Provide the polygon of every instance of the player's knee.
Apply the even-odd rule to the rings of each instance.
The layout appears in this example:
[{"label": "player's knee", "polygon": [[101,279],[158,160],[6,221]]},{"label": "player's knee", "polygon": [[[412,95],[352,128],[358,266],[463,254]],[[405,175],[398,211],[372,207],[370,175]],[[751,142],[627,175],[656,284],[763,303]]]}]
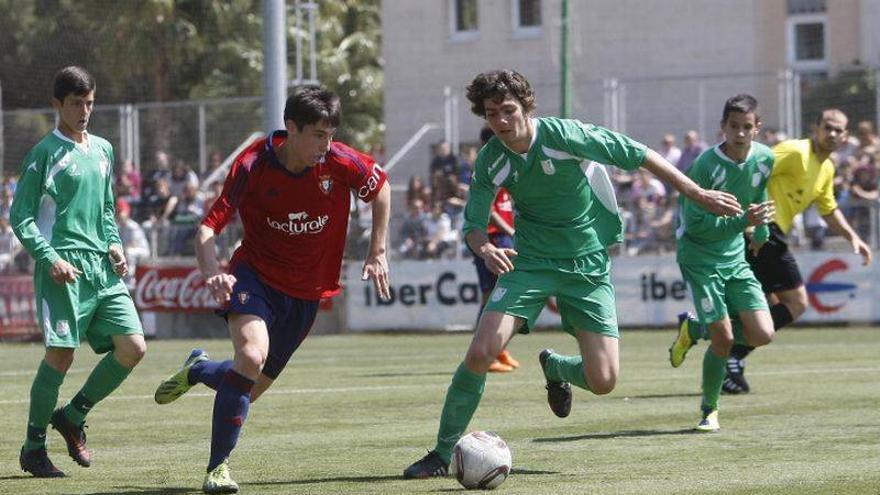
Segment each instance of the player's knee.
[{"label": "player's knee", "polygon": [[492,353],[488,346],[475,344],[469,348],[465,358],[465,365],[471,370],[479,372],[485,372],[494,360],[497,353]]},{"label": "player's knee", "polygon": [[616,373],[611,370],[603,370],[593,373],[589,373],[585,371],[585,379],[590,391],[597,395],[602,395],[607,394],[613,391],[616,385],[617,376]]},{"label": "player's knee", "polygon": [[735,342],[733,335],[721,334],[713,336],[711,344],[711,347],[715,354],[721,356],[729,356],[732,348]]},{"label": "player's knee", "polygon": [[236,360],[241,364],[243,368],[250,370],[260,371],[265,363],[266,356],[264,354],[260,349],[255,346],[245,346],[236,353]]},{"label": "player's knee", "polygon": [[134,338],[122,340],[115,342],[115,346],[114,355],[117,361],[123,366],[130,369],[135,367],[143,358],[146,352],[146,344],[143,338],[136,339]]},{"label": "player's knee", "polygon": [[763,329],[753,334],[749,340],[749,344],[753,347],[759,347],[767,345],[771,343],[775,334],[772,328],[766,328],[768,329]]},{"label": "player's knee", "polygon": [[798,319],[806,310],[808,306],[807,294],[805,290],[800,290],[786,295],[786,297],[782,299],[782,301],[788,309],[791,314],[793,319]]}]

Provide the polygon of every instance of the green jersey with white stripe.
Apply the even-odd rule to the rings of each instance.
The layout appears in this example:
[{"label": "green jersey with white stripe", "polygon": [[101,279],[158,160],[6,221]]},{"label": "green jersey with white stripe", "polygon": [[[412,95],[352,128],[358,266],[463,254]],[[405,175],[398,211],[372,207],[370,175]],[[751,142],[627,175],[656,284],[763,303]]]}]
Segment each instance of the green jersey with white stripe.
[{"label": "green jersey with white stripe", "polygon": [[59,259],[58,251],[79,250],[107,253],[110,244],[121,244],[115,218],[115,209],[112,191],[114,155],[111,144],[100,137],[89,135],[84,143],[77,144],[56,129],[45,137],[29,152],[24,161],[10,214],[12,228],[24,246],[37,262],[53,264]]},{"label": "green jersey with white stripe", "polygon": [[491,207],[497,188],[505,187],[514,199],[515,215],[515,247],[521,257],[564,259],[577,258],[597,251],[622,240],[622,224],[612,184],[604,165],[612,165],[629,170],[636,169],[644,162],[647,151],[645,146],[623,135],[604,128],[570,119],[538,118],[533,120],[535,132],[528,153],[520,154],[512,151],[498,137],[493,137],[480,151],[476,161],[465,213],[464,233],[474,230],[486,230]]},{"label": "green jersey with white stripe", "polygon": [[[766,185],[774,164],[774,154],[767,146],[753,142],[747,157],[743,162],[737,163],[725,155],[720,144],[703,152],[690,167],[687,174],[694,182],[705,189],[719,190],[732,193],[739,201],[744,211],[740,216],[718,216],[696,205],[693,201],[682,196],[679,201],[679,224],[676,231],[677,243],[677,259],[680,264],[724,266],[744,261],[745,242],[742,235],[748,224],[746,211],[749,205],[767,201]],[[755,229],[754,238],[762,242],[768,238],[769,231],[766,225],[760,225]]]}]

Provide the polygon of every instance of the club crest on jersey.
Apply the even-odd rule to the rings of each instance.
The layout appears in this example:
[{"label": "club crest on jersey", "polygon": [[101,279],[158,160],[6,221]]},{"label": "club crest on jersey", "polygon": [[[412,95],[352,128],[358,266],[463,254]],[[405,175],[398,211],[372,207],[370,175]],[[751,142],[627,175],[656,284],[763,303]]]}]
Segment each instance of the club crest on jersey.
[{"label": "club crest on jersey", "polygon": [[714,304],[711,298],[707,297],[705,297],[701,299],[701,305],[704,312],[708,313],[713,311],[714,309]]},{"label": "club crest on jersey", "polygon": [[69,324],[67,320],[57,320],[55,327],[55,332],[60,338],[69,334],[70,330]]},{"label": "club crest on jersey", "polygon": [[543,170],[546,175],[554,175],[556,171],[554,166],[550,160],[543,160],[542,159],[541,164]]},{"label": "club crest on jersey", "polygon": [[503,298],[507,291],[507,289],[503,287],[496,287],[493,291],[491,297],[491,301],[493,302],[497,302],[501,300]]},{"label": "club crest on jersey", "polygon": [[330,193],[332,189],[333,183],[332,179],[330,175],[320,175],[319,178],[319,187],[322,192],[326,195]]},{"label": "club crest on jersey", "polygon": [[240,304],[245,304],[249,301],[250,297],[250,294],[246,291],[242,291],[242,292],[237,293]]}]

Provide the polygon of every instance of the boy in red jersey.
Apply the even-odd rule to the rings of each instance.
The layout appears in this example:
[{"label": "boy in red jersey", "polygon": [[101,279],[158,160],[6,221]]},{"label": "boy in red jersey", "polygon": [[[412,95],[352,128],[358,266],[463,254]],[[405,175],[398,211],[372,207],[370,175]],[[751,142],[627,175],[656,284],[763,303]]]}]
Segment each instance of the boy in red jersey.
[{"label": "boy in red jersey", "polygon": [[[390,209],[390,192],[385,173],[371,158],[331,139],[340,121],[340,103],[337,95],[316,85],[297,88],[287,101],[284,114],[286,130],[279,130],[243,151],[235,160],[226,179],[223,192],[207,214],[196,235],[196,249],[200,269],[214,298],[224,306],[220,313],[226,318],[235,352],[233,361],[211,361],[203,350],[195,349],[178,372],[160,384],[154,398],[161,405],[175,400],[198,382],[217,390],[213,412],[211,452],[203,488],[204,493],[235,493],[239,488],[229,475],[227,460],[236,443],[250,403],[256,400],[276,379],[311,328],[321,299],[337,294],[352,191],[361,201],[372,202],[373,225],[370,249],[363,266],[363,279],[372,279],[379,297],[389,298],[389,280],[385,248]],[[238,212],[244,227],[243,241],[230,260],[228,272],[222,272],[215,254],[215,237]]]}]

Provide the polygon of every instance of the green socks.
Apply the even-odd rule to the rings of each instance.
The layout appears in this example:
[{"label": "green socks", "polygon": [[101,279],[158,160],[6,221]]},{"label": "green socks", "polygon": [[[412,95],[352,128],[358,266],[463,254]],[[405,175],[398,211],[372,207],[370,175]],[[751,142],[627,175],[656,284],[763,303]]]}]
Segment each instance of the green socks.
[{"label": "green socks", "polygon": [[702,399],[701,408],[704,412],[718,409],[718,403],[723,381],[726,375],[726,369],[727,357],[719,356],[715,354],[710,345],[705,352],[703,363],[702,386]]},{"label": "green socks", "polygon": [[111,351],[101,360],[89,376],[82,388],[64,408],[64,413],[69,420],[77,425],[83,424],[86,416],[94,405],[105,398],[111,393],[127,378],[131,371],[120,364]]},{"label": "green socks", "polygon": [[45,447],[47,427],[57,402],[60,388],[63,382],[65,375],[48,365],[45,361],[41,361],[30,391],[30,401],[27,433],[27,437],[24,446],[25,450],[33,450]]},{"label": "green socks", "polygon": [[440,421],[437,442],[435,450],[446,463],[450,462],[454,445],[463,434],[479,404],[483,392],[486,379],[485,373],[480,375],[470,372],[462,362],[452,377],[452,381],[448,389]]},{"label": "green socks", "polygon": [[562,382],[568,382],[582,389],[590,390],[586,383],[584,373],[583,359],[580,355],[570,356],[566,356],[554,353],[547,357],[545,370],[544,371],[545,376],[549,381]]}]

